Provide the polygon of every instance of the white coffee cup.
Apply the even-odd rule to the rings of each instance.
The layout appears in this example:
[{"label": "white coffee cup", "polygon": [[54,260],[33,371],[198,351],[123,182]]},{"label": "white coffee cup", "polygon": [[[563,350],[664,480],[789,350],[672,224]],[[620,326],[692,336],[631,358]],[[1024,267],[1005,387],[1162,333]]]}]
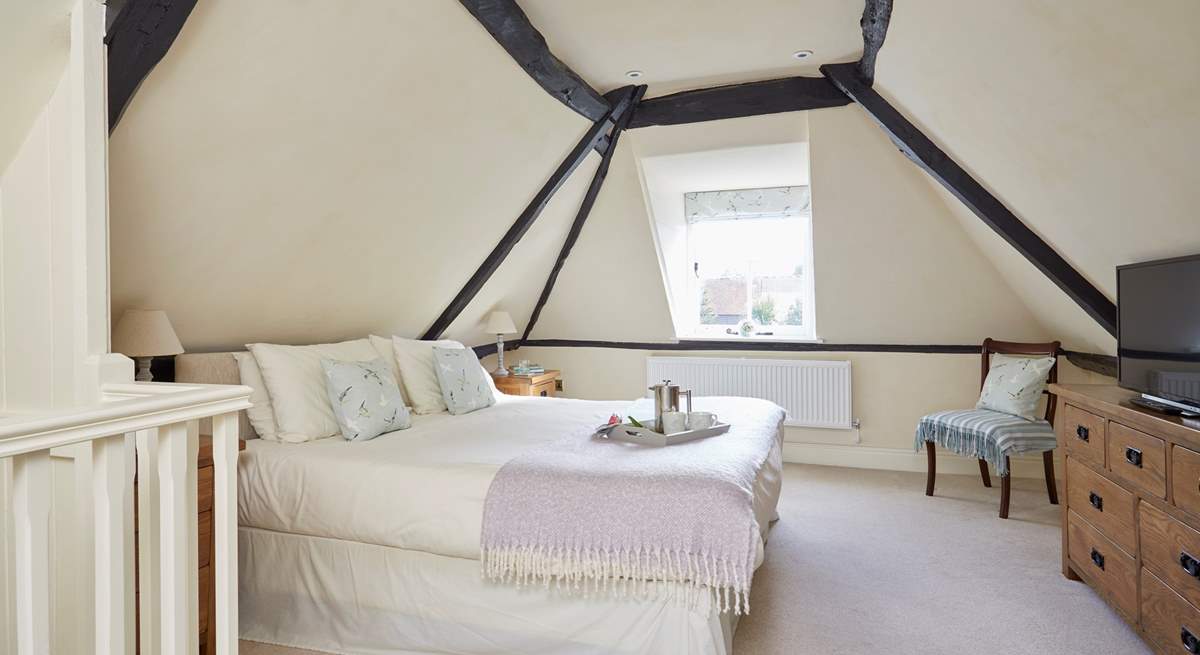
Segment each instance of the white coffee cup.
[{"label": "white coffee cup", "polygon": [[717,415],[711,412],[697,411],[687,413],[687,425],[688,429],[695,430],[711,428],[717,423]]},{"label": "white coffee cup", "polygon": [[685,431],[687,422],[688,415],[684,412],[672,411],[674,412],[664,412],[662,415],[662,430],[663,434],[672,434]]}]

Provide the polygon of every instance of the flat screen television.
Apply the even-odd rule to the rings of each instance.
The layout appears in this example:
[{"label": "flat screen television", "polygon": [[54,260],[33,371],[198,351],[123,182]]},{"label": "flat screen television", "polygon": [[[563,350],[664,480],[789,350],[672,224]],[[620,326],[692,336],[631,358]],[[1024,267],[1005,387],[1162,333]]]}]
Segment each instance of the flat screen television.
[{"label": "flat screen television", "polygon": [[1138,392],[1147,398],[1192,413],[1200,413],[1200,255],[1190,256],[1121,266],[1117,268],[1119,385]]}]

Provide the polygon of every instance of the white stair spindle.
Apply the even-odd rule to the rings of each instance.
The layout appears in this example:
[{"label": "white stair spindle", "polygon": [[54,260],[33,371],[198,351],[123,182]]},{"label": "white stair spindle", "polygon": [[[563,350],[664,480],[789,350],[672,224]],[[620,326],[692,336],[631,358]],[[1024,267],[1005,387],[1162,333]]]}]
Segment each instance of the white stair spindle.
[{"label": "white stair spindle", "polygon": [[50,456],[48,450],[13,456],[13,498],[16,542],[15,563],[18,655],[48,655],[51,651],[50,608],[49,529],[51,491],[51,475]]},{"label": "white stair spindle", "polygon": [[198,651],[198,578],[196,468],[198,445],[197,421],[173,424],[159,429],[158,467],[160,503],[159,523],[160,527],[161,615],[161,641],[163,655],[189,655]]},{"label": "white stair spindle", "polygon": [[237,479],[237,461],[239,449],[238,432],[239,425],[237,413],[227,413],[213,417],[214,501],[213,517],[215,574],[215,614],[209,617],[209,621],[216,621],[216,654],[221,655],[236,655],[238,651],[238,605],[237,586],[238,564],[236,483]]},{"label": "white stair spindle", "polygon": [[127,449],[133,447],[132,436],[118,435],[95,440],[92,448],[95,515],[95,651],[98,655],[126,655],[134,652],[133,561],[133,527],[127,507],[133,501],[133,471],[128,468]]},{"label": "white stair spindle", "polygon": [[159,428],[153,428],[135,432],[137,477],[138,565],[138,611],[140,618],[138,637],[142,655],[155,655],[160,652],[161,640],[161,625],[159,553],[160,549],[159,518],[160,506],[158,475]]}]

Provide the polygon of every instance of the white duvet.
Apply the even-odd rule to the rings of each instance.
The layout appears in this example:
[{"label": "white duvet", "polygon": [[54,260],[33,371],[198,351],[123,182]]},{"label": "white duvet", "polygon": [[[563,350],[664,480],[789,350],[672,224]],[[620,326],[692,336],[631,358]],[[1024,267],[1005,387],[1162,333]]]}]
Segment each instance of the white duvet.
[{"label": "white duvet", "polygon": [[[252,439],[239,460],[239,524],[247,527],[375,544],[448,556],[477,559],[484,500],[493,477],[502,464],[527,449],[600,425],[613,413],[646,412],[643,406],[631,411],[631,403],[501,396],[496,406],[459,416],[440,414],[414,417],[413,428],[386,434],[366,442],[349,442],[335,437],[297,445]],[[777,451],[765,464],[755,496],[762,530],[773,514],[778,492],[779,466]]]}]

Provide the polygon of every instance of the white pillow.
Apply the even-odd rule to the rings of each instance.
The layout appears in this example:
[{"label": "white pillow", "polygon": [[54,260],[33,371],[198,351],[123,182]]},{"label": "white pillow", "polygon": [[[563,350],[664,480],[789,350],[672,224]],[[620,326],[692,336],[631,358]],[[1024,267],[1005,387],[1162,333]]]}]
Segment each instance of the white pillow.
[{"label": "white pillow", "polygon": [[249,352],[238,352],[233,354],[238,366],[241,384],[252,388],[252,393],[249,399],[253,406],[245,411],[256,434],[261,438],[269,440],[278,440],[274,413],[269,394],[267,390],[258,365],[253,355]]},{"label": "white pillow", "polygon": [[437,346],[448,348],[464,348],[463,344],[452,340],[426,341],[409,339],[393,336],[392,343],[396,361],[400,371],[400,379],[408,400],[417,414],[431,414],[447,411],[435,370],[433,348]]},{"label": "white pillow", "polygon": [[322,357],[345,361],[369,361],[379,356],[368,340],[364,338],[340,343],[303,346],[290,346],[258,343],[246,345],[257,362],[270,397],[277,426],[278,441],[299,443],[340,434],[340,428],[334,415],[327,395],[324,371],[321,364]]},{"label": "white pillow", "polygon": [[411,403],[406,394],[403,385],[401,373],[396,360],[395,351],[393,347],[392,339],[369,334],[369,341],[380,357],[386,361],[390,367],[394,378],[399,385],[401,396],[406,407],[411,407]]},{"label": "white pillow", "polygon": [[993,354],[990,359],[990,367],[976,408],[996,411],[1018,416],[1030,421],[1040,420],[1036,413],[1037,408],[1046,387],[1048,374],[1057,360],[1052,357],[1028,357]]}]

